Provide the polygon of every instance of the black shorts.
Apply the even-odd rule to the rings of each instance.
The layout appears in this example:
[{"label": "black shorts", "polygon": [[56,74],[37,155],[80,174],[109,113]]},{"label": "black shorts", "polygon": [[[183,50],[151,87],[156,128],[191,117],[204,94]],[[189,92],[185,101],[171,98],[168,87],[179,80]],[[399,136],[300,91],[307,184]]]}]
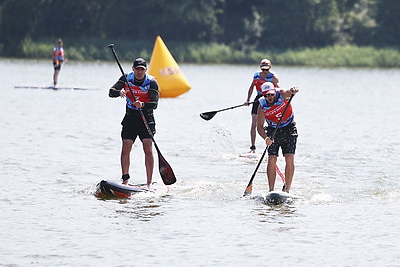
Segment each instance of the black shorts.
[{"label": "black shorts", "polygon": [[60,70],[61,68],[61,64],[53,63],[54,70]]},{"label": "black shorts", "polygon": [[[121,136],[122,139],[129,139],[133,141],[133,143],[136,139],[138,135],[140,139],[141,140],[148,138],[152,138],[148,131],[144,123],[142,118],[138,113],[132,114],[130,114],[126,113],[121,123],[122,127]],[[151,116],[147,116],[146,119],[150,129],[153,135],[156,133],[155,126],[155,122],[153,117]]]},{"label": "black shorts", "polygon": [[252,107],[251,114],[257,114],[259,103],[258,99],[262,96],[261,95],[257,95],[253,101],[257,101],[251,105],[253,105]]},{"label": "black shorts", "polygon": [[[286,126],[278,129],[274,137],[274,142],[268,149],[268,155],[275,155],[277,156],[280,148],[282,149],[283,156],[284,155],[288,153],[291,154],[295,154],[297,139],[298,135],[296,125],[294,121]],[[267,134],[270,138],[271,137],[275,128],[271,127],[267,127]]]}]

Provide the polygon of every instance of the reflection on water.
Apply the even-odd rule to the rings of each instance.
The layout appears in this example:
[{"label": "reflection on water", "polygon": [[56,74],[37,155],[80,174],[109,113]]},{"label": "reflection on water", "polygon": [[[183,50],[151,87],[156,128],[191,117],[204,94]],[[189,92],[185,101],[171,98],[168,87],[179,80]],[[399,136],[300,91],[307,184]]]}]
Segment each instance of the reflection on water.
[{"label": "reflection on water", "polygon": [[163,205],[164,202],[168,202],[169,198],[168,196],[164,196],[155,199],[153,198],[145,197],[137,199],[133,197],[125,199],[111,200],[123,205],[121,206],[117,206],[114,211],[118,214],[128,217],[129,219],[133,219],[144,222],[149,221],[155,217],[163,216],[165,212]]},{"label": "reflection on water", "polygon": [[149,221],[153,218],[165,214],[160,209],[160,205],[135,205],[133,206],[129,206],[122,208],[124,209],[115,210],[115,212],[130,217],[128,218],[133,219],[141,221]]},{"label": "reflection on water", "polygon": [[259,222],[265,223],[282,224],[288,223],[287,222],[288,217],[294,221],[297,217],[301,216],[297,211],[296,207],[295,202],[286,203],[278,205],[267,204],[264,197],[260,196],[256,196],[254,199],[257,204],[253,210],[255,214],[259,217]]}]

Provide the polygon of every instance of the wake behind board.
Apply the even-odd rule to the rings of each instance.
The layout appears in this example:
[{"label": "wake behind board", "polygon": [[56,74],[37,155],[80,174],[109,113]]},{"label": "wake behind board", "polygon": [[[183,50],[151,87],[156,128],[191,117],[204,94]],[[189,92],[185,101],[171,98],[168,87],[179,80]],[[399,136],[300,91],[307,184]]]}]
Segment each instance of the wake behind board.
[{"label": "wake behind board", "polygon": [[93,194],[98,198],[128,198],[135,194],[142,193],[148,193],[152,194],[156,193],[156,189],[149,189],[144,185],[126,185],[110,181],[102,180],[101,182],[97,184],[95,193]]},{"label": "wake behind board", "polygon": [[301,197],[285,192],[281,191],[270,191],[265,197],[265,202],[268,204],[274,205],[278,205],[286,203],[291,203],[295,201],[297,199],[301,199]]},{"label": "wake behind board", "polygon": [[15,89],[42,89],[59,90],[98,90],[95,88],[87,88],[71,86],[66,87],[62,87],[46,86],[14,86]]}]

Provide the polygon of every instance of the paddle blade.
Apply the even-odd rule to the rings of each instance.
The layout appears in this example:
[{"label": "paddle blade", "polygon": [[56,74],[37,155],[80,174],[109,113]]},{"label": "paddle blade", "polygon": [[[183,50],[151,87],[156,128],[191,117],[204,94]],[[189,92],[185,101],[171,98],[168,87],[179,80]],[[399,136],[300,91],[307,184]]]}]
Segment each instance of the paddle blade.
[{"label": "paddle blade", "polygon": [[160,175],[165,185],[170,185],[175,183],[176,182],[176,178],[173,171],[171,167],[168,163],[160,153],[158,153],[159,157],[159,169]]},{"label": "paddle blade", "polygon": [[200,116],[202,118],[205,120],[209,120],[213,118],[216,114],[218,112],[212,111],[214,112],[209,112],[201,113]]},{"label": "paddle blade", "polygon": [[252,184],[248,185],[243,195],[243,197],[245,197],[251,195],[252,191]]}]

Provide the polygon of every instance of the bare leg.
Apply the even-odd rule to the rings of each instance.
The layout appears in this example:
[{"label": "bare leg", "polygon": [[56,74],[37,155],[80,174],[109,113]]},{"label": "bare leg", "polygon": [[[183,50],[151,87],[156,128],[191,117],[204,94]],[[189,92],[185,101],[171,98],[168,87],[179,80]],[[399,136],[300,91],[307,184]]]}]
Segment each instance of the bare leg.
[{"label": "bare leg", "polygon": [[148,138],[142,140],[144,153],[145,153],[145,162],[147,181],[147,185],[150,189],[150,187],[152,183],[152,178],[154,166],[154,158],[152,148],[152,139]]},{"label": "bare leg", "polygon": [[[257,118],[257,114],[252,114],[252,120],[250,132],[251,140],[251,146],[254,147],[255,147],[256,134]],[[250,152],[254,153],[256,151],[252,149],[251,150]]]},{"label": "bare leg", "polygon": [[285,168],[285,179],[286,177],[285,184],[285,192],[289,192],[290,191],[293,178],[294,174],[295,167],[294,162],[294,154],[288,154],[285,154],[286,167]]},{"label": "bare leg", "polygon": [[[129,139],[126,139],[122,140],[121,161],[121,164],[122,174],[129,174],[130,160],[130,153],[132,148],[133,142],[133,141]],[[123,184],[128,184],[128,180],[124,180],[126,181],[123,181]]]},{"label": "bare leg", "polygon": [[60,70],[54,70],[53,79],[53,83],[55,87],[57,85],[58,77]]},{"label": "bare leg", "polygon": [[276,178],[276,170],[275,168],[277,160],[277,156],[275,155],[269,155],[268,157],[267,170],[267,174],[269,187],[269,191],[273,191],[274,189],[275,182]]}]

